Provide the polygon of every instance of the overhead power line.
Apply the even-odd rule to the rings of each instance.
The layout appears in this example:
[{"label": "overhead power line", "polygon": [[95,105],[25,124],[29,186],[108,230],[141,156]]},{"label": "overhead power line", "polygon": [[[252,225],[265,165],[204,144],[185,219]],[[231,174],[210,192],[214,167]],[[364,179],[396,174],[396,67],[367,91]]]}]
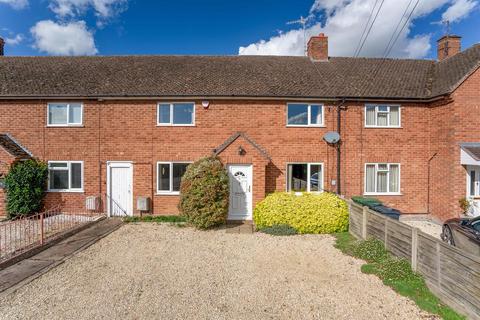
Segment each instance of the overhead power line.
[{"label": "overhead power line", "polygon": [[[401,17],[399,23],[395,29],[385,49],[381,60],[376,67],[370,79],[375,79],[378,73],[388,57],[404,29],[410,20],[412,16],[420,1],[421,0],[416,0],[415,4],[405,20],[401,28],[397,33],[398,26],[406,15],[411,4],[412,0],[411,0],[405,9],[404,13]],[[368,87],[368,82],[367,85],[362,93],[362,95],[365,93]]]}]

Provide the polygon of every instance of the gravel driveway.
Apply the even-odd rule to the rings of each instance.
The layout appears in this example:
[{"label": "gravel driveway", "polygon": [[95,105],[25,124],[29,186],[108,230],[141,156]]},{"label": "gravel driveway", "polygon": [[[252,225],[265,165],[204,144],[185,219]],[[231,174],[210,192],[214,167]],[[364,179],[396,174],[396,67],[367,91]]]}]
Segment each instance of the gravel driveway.
[{"label": "gravel driveway", "polygon": [[362,274],[359,269],[362,262],[342,254],[333,247],[334,238],[327,236],[310,235],[285,237],[274,237],[263,234],[231,234],[221,230],[204,232],[167,225],[147,224],[128,224],[11,295],[0,298],[0,318],[6,319],[194,319],[436,319],[420,311],[411,301],[399,296],[374,276]]}]

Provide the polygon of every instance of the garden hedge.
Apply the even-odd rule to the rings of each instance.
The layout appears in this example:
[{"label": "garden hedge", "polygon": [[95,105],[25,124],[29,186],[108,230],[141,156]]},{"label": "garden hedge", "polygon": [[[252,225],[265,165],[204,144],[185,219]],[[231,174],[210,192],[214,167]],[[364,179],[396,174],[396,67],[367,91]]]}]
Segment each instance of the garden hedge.
[{"label": "garden hedge", "polygon": [[41,210],[43,205],[43,201],[48,177],[48,168],[46,163],[36,160],[31,159],[14,163],[5,177],[6,201],[6,209],[8,218],[14,218],[19,215],[25,215],[32,214]]},{"label": "garden hedge", "polygon": [[188,223],[200,229],[205,229],[217,226],[225,223],[228,215],[229,195],[229,182],[228,173],[219,159],[215,157],[207,157],[189,165],[181,181],[179,209],[182,215],[186,217]]},{"label": "garden hedge", "polygon": [[278,192],[269,195],[262,201],[258,204],[254,210],[253,216],[256,227],[260,230],[277,225],[288,225],[296,229],[298,233],[329,233],[342,232],[348,230],[348,207],[346,202],[334,194],[326,192],[319,194],[313,194],[305,193],[298,195],[291,193]]}]

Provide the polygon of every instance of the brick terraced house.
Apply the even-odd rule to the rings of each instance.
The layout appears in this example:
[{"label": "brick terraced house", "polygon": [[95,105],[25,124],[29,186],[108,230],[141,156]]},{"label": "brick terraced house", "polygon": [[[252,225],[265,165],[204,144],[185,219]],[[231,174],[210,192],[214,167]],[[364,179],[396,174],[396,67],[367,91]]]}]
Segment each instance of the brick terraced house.
[{"label": "brick terraced house", "polygon": [[[426,60],[328,57],[328,38],[322,34],[309,40],[307,57],[273,56],[174,56],[0,57],[0,150],[3,172],[13,161],[34,157],[47,161],[49,166],[49,180],[46,206],[60,204],[66,208],[84,209],[90,196],[101,196],[110,214],[140,214],[137,199],[146,197],[151,201],[145,212],[156,214],[177,214],[180,180],[188,163],[211,154],[217,154],[228,168],[231,181],[230,219],[251,219],[253,207],[269,193],[276,191],[338,191],[345,196],[362,195],[374,196],[407,214],[431,214],[441,220],[460,214],[458,200],[466,196],[474,202],[480,197],[480,44],[461,51],[459,36],[446,36],[438,40],[438,61]],[[341,139],[338,145],[327,144],[323,138],[330,131],[340,132]]]}]

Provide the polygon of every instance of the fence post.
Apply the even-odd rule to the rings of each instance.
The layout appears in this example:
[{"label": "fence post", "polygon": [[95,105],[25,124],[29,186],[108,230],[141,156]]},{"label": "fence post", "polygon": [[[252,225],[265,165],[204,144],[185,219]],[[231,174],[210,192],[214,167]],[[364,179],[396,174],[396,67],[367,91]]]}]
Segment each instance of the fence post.
[{"label": "fence post", "polygon": [[368,208],[367,206],[363,206],[362,226],[362,238],[365,240],[367,237],[367,233],[368,215]]},{"label": "fence post", "polygon": [[413,229],[412,227],[412,233],[411,252],[411,266],[413,271],[416,272],[417,272],[417,267],[418,261],[417,263],[418,253],[418,229],[414,227]]},{"label": "fence post", "polygon": [[439,242],[437,240],[436,245],[436,256],[437,274],[437,282],[438,288],[441,288],[441,266],[440,251],[441,247]]},{"label": "fence post", "polygon": [[40,215],[40,222],[41,226],[40,235],[41,235],[40,240],[40,244],[43,245],[44,243],[44,215],[42,212]]},{"label": "fence post", "polygon": [[384,245],[387,250],[388,248],[388,228],[389,218],[385,218],[384,229]]}]

